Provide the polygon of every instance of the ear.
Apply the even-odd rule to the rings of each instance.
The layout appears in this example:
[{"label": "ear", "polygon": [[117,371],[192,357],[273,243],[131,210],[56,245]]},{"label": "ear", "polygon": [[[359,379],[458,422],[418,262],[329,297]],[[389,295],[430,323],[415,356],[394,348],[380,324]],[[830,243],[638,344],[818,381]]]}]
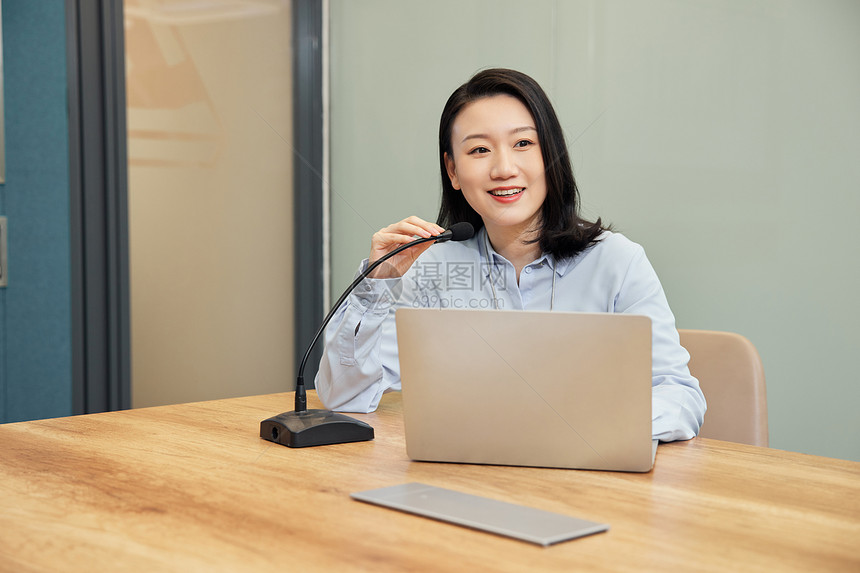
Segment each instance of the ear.
[{"label": "ear", "polygon": [[446,151],[444,154],[444,159],[449,178],[451,182],[452,186],[456,191],[461,189],[458,178],[456,174],[456,169],[454,163],[453,158],[449,156]]}]

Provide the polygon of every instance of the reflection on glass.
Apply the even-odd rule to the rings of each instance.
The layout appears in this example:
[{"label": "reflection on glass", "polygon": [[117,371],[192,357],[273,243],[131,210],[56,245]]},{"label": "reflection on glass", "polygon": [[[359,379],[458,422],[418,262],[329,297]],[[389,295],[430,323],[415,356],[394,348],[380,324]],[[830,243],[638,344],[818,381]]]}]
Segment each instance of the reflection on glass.
[{"label": "reflection on glass", "polygon": [[272,17],[284,12],[288,4],[282,0],[126,0],[124,7],[125,25],[129,153],[130,165],[213,167],[224,152],[226,135],[222,119],[183,36],[199,37],[200,30],[231,29],[231,22]]}]

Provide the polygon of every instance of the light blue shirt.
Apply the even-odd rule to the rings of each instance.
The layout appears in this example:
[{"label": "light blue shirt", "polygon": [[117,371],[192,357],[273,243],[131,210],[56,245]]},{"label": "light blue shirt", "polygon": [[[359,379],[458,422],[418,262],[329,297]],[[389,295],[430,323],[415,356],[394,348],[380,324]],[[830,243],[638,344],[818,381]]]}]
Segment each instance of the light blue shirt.
[{"label": "light blue shirt", "polygon": [[[600,241],[571,259],[557,261],[550,255],[544,255],[522,269],[518,285],[514,265],[494,251],[487,239],[485,229],[467,241],[440,243],[423,253],[404,276],[398,279],[365,279],[339,308],[328,327],[325,336],[326,346],[315,383],[319,397],[328,408],[341,411],[368,412],[375,410],[384,392],[401,389],[394,315],[396,309],[405,306],[440,308],[515,309],[644,314],[652,319],[652,437],[664,441],[689,439],[697,435],[707,406],[697,380],[691,376],[688,368],[689,354],[680,344],[674,318],[659,280],[642,247],[618,233],[604,232]],[[359,272],[368,266],[364,260]]]}]

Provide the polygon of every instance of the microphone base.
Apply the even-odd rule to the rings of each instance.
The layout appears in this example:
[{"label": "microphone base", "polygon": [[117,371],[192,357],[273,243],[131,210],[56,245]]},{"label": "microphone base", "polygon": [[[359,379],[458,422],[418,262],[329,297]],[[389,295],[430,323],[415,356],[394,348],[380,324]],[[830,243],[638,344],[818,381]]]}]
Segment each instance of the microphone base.
[{"label": "microphone base", "polygon": [[317,446],[370,440],[374,439],[374,430],[370,425],[345,415],[328,410],[312,409],[300,412],[293,411],[285,412],[262,421],[260,425],[260,438],[293,448]]}]

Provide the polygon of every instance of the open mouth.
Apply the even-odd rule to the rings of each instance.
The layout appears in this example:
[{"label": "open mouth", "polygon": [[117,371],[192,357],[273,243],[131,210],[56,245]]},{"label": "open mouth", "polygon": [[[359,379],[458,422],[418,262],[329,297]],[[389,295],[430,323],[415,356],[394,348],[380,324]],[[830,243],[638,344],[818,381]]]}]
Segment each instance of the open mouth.
[{"label": "open mouth", "polygon": [[489,191],[490,194],[496,197],[506,197],[518,195],[524,191],[524,188],[511,188],[509,189],[498,189]]}]

